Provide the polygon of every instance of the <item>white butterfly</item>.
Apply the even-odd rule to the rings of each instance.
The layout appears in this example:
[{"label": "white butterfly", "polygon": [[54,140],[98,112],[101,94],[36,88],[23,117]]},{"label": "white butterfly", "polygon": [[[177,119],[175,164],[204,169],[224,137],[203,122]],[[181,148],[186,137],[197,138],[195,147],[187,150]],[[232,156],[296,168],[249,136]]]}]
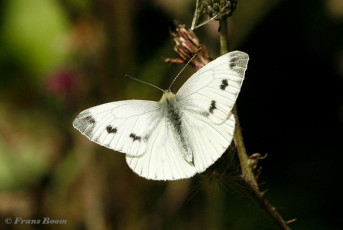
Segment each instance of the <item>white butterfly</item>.
[{"label": "white butterfly", "polygon": [[234,134],[235,120],[231,112],[241,87],[249,58],[245,52],[235,51],[221,56],[206,65],[190,77],[176,94],[167,89],[159,102],[142,100],[128,100],[108,103],[96,106],[81,112],[73,122],[73,126],[92,141],[106,147],[126,154],[126,161],[130,168],[139,175],[148,179],[159,180],[174,180],[192,177],[195,173],[201,173],[215,162],[225,151],[231,142]]}]

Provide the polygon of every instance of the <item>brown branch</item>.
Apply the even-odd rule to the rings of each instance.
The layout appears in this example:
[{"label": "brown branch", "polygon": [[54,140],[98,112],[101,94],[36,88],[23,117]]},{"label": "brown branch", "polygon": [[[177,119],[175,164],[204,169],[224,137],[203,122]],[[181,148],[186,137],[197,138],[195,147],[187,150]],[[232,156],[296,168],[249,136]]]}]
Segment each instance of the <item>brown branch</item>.
[{"label": "brown branch", "polygon": [[[290,230],[286,222],[274,207],[263,197],[264,193],[260,191],[252,168],[249,164],[248,159],[248,155],[245,147],[241,130],[239,123],[236,106],[235,105],[232,111],[236,121],[236,126],[234,134],[234,142],[236,146],[241,168],[242,174],[242,178],[248,189],[247,195],[254,201],[255,201],[262,210],[264,210],[267,215],[275,225],[280,229],[285,230]],[[220,25],[220,50],[222,55],[228,52],[227,35],[228,34],[227,27],[227,19],[222,19],[219,21]]]},{"label": "brown branch", "polygon": [[234,142],[236,146],[242,172],[242,176],[245,182],[256,191],[259,191],[258,183],[257,182],[251,166],[249,165],[248,160],[248,155],[246,151],[240,126],[239,119],[237,113],[236,104],[233,108],[232,112],[235,118],[236,124],[234,135]]},{"label": "brown branch", "polygon": [[250,187],[248,195],[250,199],[251,199],[263,210],[274,225],[283,230],[290,230],[290,229],[287,224],[292,222],[296,220],[294,219],[288,222],[286,222],[279,213],[275,207],[270,204],[268,200],[264,198],[264,192],[260,192],[259,190],[253,189],[247,181],[244,181],[247,183],[247,187]]}]

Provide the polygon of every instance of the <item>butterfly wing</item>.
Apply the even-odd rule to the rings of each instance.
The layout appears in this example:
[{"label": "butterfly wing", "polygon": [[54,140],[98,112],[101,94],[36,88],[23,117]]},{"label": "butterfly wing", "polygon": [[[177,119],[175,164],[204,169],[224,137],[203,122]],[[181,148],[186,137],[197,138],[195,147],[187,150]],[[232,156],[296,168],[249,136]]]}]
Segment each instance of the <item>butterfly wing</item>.
[{"label": "butterfly wing", "polygon": [[210,166],[218,159],[219,159],[231,143],[233,137],[235,125],[235,120],[233,114],[225,121],[221,124],[215,124],[211,122],[205,117],[200,114],[185,111],[183,115],[183,120],[182,122],[189,136],[189,139],[193,150],[194,166],[197,172],[200,173],[206,170]]},{"label": "butterfly wing", "polygon": [[146,150],[151,134],[162,118],[162,113],[161,108],[158,102],[139,100],[128,100],[126,101],[112,102],[93,107],[82,112],[77,116],[73,123],[73,126],[92,141],[105,147],[131,155],[136,156],[142,155]]},{"label": "butterfly wing", "polygon": [[200,173],[204,171],[216,161],[225,151],[232,141],[235,125],[234,115],[229,117],[223,124],[214,124],[200,114],[184,112],[182,118],[182,124],[190,146],[193,153],[193,164],[189,164],[184,157],[182,145],[177,137],[177,133],[173,131],[173,127],[167,119],[163,118],[154,131],[151,137],[145,153],[139,157],[126,155],[126,162],[133,171],[139,175],[148,179],[159,180],[177,180],[191,177],[196,173]]},{"label": "butterfly wing", "polygon": [[151,137],[146,151],[143,155],[138,157],[126,155],[126,162],[133,171],[139,175],[148,179],[159,180],[174,180],[192,177],[197,172],[195,167],[187,162],[183,157],[182,151],[182,147],[180,144],[176,135],[178,135],[173,129],[172,125],[165,116],[160,122],[154,131]]},{"label": "butterfly wing", "polygon": [[[108,103],[81,112],[73,122],[74,127],[91,140],[99,144],[115,150],[126,153],[126,161],[130,168],[139,175],[148,179],[161,180],[173,180],[192,177],[196,172],[202,172],[212,164],[221,156],[232,140],[235,121],[230,112],[235,102],[243,80],[249,56],[243,52],[235,51],[219,57],[194,74],[183,86],[176,95],[178,110],[182,112],[181,124],[171,122],[170,118],[166,117],[160,102],[133,100]],[[191,149],[193,157],[191,161],[186,157],[185,149]],[[175,130],[175,124],[184,131],[180,139],[180,133]]]},{"label": "butterfly wing", "polygon": [[177,93],[177,97],[183,110],[191,111],[200,114],[216,124],[220,124],[227,120],[230,117],[232,108],[235,103],[243,81],[249,57],[246,53],[238,51],[233,51],[219,57],[206,65],[190,77]]}]

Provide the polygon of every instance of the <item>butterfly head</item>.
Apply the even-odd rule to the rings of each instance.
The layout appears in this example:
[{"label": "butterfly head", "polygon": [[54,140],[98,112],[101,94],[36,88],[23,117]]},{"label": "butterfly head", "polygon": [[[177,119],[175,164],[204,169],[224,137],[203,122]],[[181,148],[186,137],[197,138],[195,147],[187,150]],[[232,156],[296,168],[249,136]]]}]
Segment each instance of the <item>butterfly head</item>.
[{"label": "butterfly head", "polygon": [[163,94],[161,99],[160,102],[171,101],[175,101],[176,96],[174,92],[173,92],[169,89],[167,89]]}]

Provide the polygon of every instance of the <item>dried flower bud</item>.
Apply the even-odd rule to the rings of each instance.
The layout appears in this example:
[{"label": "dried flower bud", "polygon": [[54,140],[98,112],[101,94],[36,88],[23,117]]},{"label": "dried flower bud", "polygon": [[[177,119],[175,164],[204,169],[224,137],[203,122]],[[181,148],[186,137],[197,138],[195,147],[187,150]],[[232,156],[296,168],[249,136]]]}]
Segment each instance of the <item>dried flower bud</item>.
[{"label": "dried flower bud", "polygon": [[199,41],[199,40],[193,31],[182,24],[178,24],[175,32],[171,32],[172,38],[175,44],[174,49],[178,54],[180,58],[173,59],[169,58],[165,59],[166,62],[175,63],[187,63],[198,51],[201,48],[200,52],[196,56],[190,63],[197,70],[205,65],[211,61],[207,53],[205,48]]},{"label": "dried flower bud", "polygon": [[237,0],[203,0],[200,5],[203,14],[207,15],[211,18],[213,18],[216,20],[224,19],[231,16],[236,8],[237,8]]},{"label": "dried flower bud", "polygon": [[[221,20],[231,16],[236,8],[237,8],[237,1],[239,0],[197,0],[196,5],[196,7],[192,23],[192,30],[206,24],[212,20]],[[199,20],[203,22],[199,23],[198,22]]]}]

